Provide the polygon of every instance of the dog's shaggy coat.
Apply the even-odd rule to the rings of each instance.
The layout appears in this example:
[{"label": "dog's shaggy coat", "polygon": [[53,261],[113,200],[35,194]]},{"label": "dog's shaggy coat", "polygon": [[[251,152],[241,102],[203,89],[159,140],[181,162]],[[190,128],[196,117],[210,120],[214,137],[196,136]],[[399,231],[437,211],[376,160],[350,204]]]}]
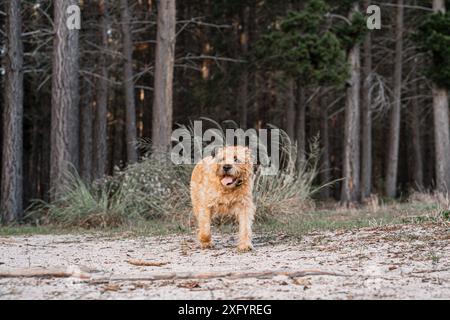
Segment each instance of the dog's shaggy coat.
[{"label": "dog's shaggy coat", "polygon": [[219,149],[214,155],[205,158],[197,164],[193,171],[191,179],[191,196],[194,214],[198,223],[198,238],[202,248],[211,248],[213,244],[211,237],[211,219],[214,214],[235,216],[239,224],[239,235],[238,250],[243,252],[248,251],[253,249],[252,240],[252,224],[254,219],[255,207],[252,197],[254,178],[254,165],[251,154],[248,148],[240,146],[229,146]]}]

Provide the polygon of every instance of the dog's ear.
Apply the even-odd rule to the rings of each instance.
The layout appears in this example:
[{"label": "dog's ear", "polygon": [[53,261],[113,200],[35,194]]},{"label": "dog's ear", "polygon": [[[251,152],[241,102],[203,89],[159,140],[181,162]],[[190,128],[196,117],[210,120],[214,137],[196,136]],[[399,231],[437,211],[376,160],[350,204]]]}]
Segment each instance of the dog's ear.
[{"label": "dog's ear", "polygon": [[211,154],[212,158],[215,158],[218,153],[220,148],[219,146],[216,146],[212,149]]}]

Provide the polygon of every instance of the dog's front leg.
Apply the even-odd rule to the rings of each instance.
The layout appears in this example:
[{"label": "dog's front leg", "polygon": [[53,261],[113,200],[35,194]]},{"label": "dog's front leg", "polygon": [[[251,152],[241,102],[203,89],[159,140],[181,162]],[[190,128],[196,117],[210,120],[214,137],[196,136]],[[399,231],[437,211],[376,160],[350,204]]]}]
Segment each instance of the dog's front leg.
[{"label": "dog's front leg", "polygon": [[252,240],[252,226],[254,218],[255,210],[253,203],[250,203],[245,205],[236,207],[236,213],[238,218],[239,224],[239,234],[238,251],[243,252],[251,251],[253,249]]},{"label": "dog's front leg", "polygon": [[213,244],[211,234],[211,209],[209,208],[202,208],[199,213],[198,218],[198,223],[199,227],[198,234],[198,238],[200,242],[201,248],[204,249],[212,248]]}]

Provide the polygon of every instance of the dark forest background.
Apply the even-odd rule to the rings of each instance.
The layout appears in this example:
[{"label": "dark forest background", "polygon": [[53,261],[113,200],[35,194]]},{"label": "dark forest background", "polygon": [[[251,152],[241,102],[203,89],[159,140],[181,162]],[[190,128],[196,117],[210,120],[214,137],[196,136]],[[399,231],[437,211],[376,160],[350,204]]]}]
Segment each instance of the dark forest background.
[{"label": "dark forest background", "polygon": [[[412,190],[436,190],[446,192],[450,181],[450,145],[448,103],[448,89],[450,85],[450,14],[445,12],[450,3],[443,0],[354,1],[194,0],[57,0],[4,0],[0,2],[1,83],[0,108],[2,112],[1,151],[2,165],[1,210],[3,221],[10,222],[20,218],[33,199],[52,201],[63,183],[64,171],[74,167],[85,181],[90,182],[113,173],[114,168],[137,162],[142,155],[132,142],[149,137],[155,148],[169,149],[171,129],[204,116],[218,121],[233,120],[243,128],[265,128],[269,123],[282,128],[297,145],[299,165],[308,158],[310,141],[318,135],[321,149],[320,170],[316,184],[335,182],[321,191],[320,198],[337,200],[347,204],[362,202],[373,193],[393,198],[404,196]],[[381,30],[368,30],[366,7],[377,4],[381,9]],[[67,29],[67,7],[78,4],[81,10],[81,31]]]}]

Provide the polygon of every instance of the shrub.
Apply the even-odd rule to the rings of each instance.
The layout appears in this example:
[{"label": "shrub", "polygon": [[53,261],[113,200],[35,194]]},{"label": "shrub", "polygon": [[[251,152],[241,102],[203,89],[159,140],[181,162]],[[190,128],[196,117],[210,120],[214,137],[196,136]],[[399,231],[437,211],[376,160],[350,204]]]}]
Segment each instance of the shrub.
[{"label": "shrub", "polygon": [[257,209],[257,213],[256,217],[258,220],[270,218],[282,219],[294,214],[301,214],[304,210],[314,205],[311,196],[321,189],[324,186],[315,186],[314,181],[318,174],[318,162],[320,154],[319,142],[316,137],[311,143],[310,153],[306,161],[300,167],[296,167],[297,149],[296,145],[291,143],[287,135],[283,132],[282,136],[281,159],[284,164],[282,169],[274,176],[266,176],[257,174],[255,182],[255,192],[254,192]]},{"label": "shrub", "polygon": [[[141,161],[122,170],[116,169],[114,175],[96,181],[90,185],[86,184],[77,174],[67,174],[63,191],[52,203],[36,202],[30,214],[39,217],[43,223],[51,223],[66,226],[76,226],[88,228],[98,227],[102,228],[129,225],[151,219],[162,219],[176,222],[183,225],[188,225],[192,219],[189,186],[190,176],[193,166],[181,166],[173,164],[167,156],[158,158],[146,157]],[[311,147],[312,152],[305,164],[300,168],[295,168],[296,158],[296,146],[290,142],[286,134],[282,131],[281,159],[284,167],[274,176],[265,176],[258,173],[255,179],[255,187],[254,191],[257,207],[257,219],[261,220],[271,217],[278,219],[288,215],[301,213],[304,208],[312,204],[311,197],[319,188],[314,187],[313,182],[317,175],[317,164],[319,152],[317,139],[312,142]]]}]

